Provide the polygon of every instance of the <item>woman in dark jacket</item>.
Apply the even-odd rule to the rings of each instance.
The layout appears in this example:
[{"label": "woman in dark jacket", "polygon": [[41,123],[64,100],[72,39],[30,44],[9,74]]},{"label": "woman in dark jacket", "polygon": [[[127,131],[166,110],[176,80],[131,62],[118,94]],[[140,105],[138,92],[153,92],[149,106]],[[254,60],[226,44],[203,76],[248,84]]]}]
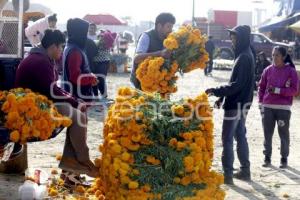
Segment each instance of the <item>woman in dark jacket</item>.
[{"label": "woman in dark jacket", "polygon": [[64,35],[59,31],[46,30],[43,38],[41,42],[42,46],[38,47],[32,48],[29,54],[20,64],[17,70],[15,83],[16,87],[28,88],[34,91],[46,96],[54,101],[57,109],[62,115],[69,116],[72,120],[72,125],[66,129],[66,138],[62,157],[59,166],[62,170],[62,178],[64,178],[66,184],[84,184],[80,179],[79,174],[86,174],[95,178],[98,174],[98,171],[92,162],[89,157],[89,149],[87,145],[87,128],[86,105],[56,85],[57,75],[53,60],[57,59],[61,56],[63,42],[65,42]]}]

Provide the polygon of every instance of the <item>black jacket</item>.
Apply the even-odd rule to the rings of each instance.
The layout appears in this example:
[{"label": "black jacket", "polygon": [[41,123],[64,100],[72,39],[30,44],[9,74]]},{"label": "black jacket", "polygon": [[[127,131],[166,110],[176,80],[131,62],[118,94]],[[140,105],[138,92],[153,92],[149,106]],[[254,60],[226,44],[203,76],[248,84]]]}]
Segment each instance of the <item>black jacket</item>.
[{"label": "black jacket", "polygon": [[205,48],[208,53],[210,58],[212,58],[214,53],[215,47],[214,42],[210,39],[206,42],[205,47]]},{"label": "black jacket", "polygon": [[95,73],[95,68],[94,59],[98,52],[98,48],[95,42],[92,40],[88,38],[86,42],[85,49],[86,54],[88,59],[89,65],[92,72]]},{"label": "black jacket", "polygon": [[230,80],[228,84],[214,89],[213,90],[214,95],[218,97],[225,97],[225,100],[223,108],[226,110],[232,110],[244,108],[249,109],[253,100],[253,95],[255,79],[254,73],[255,71],[255,61],[250,46],[250,28],[247,26],[238,26],[233,29],[229,31],[237,35],[237,41],[236,48],[234,48],[235,57],[233,69]]}]

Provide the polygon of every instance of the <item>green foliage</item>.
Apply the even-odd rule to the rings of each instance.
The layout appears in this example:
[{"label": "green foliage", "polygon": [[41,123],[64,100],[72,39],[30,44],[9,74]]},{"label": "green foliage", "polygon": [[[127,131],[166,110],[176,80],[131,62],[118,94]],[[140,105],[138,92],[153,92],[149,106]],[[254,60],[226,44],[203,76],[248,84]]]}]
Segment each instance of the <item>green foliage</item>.
[{"label": "green foliage", "polygon": [[[172,115],[171,108],[172,104],[183,103],[182,101],[173,103],[160,98],[159,94],[152,97],[148,97],[147,102],[151,103],[138,108],[137,111],[143,112],[144,116],[147,120],[147,125],[149,128],[146,133],[148,137],[153,143],[152,145],[146,146],[133,153],[134,155],[135,164],[131,166],[139,171],[139,175],[131,175],[132,179],[139,182],[140,185],[150,184],[152,193],[161,194],[163,200],[173,200],[184,197],[194,196],[194,190],[204,189],[206,184],[192,184],[185,186],[174,183],[174,178],[179,176],[180,172],[184,173],[185,169],[183,161],[184,157],[190,154],[190,150],[186,148],[180,152],[168,145],[171,138],[177,138],[178,141],[183,140],[180,136],[181,133],[199,129],[198,124],[202,122],[195,118],[189,119],[189,126],[184,126],[184,122],[181,118],[175,119]],[[152,156],[161,161],[160,164],[156,165],[151,164],[146,161],[147,156]]]},{"label": "green foliage", "polygon": [[[174,177],[178,175],[180,171],[184,171],[183,158],[189,154],[189,151],[186,149],[182,151],[176,151],[175,149],[171,148],[168,145],[164,146],[155,144],[150,146],[145,147],[134,153],[135,163],[134,167],[140,171],[140,176],[133,176],[132,178],[136,180],[143,185],[147,184],[151,185],[152,191],[156,193],[162,193],[163,189],[173,184]],[[161,165],[152,165],[146,162],[146,156],[153,156],[161,161]]]}]

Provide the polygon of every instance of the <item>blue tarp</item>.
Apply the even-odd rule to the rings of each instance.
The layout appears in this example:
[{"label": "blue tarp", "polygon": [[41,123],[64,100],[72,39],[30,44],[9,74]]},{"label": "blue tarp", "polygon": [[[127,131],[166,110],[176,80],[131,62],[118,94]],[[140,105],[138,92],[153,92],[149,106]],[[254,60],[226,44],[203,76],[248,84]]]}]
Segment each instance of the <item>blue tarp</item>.
[{"label": "blue tarp", "polygon": [[268,23],[260,27],[259,30],[261,32],[269,32],[275,30],[273,29],[278,29],[284,27],[286,27],[290,25],[295,23],[300,20],[300,0],[276,0],[276,2],[279,2],[279,7],[276,15],[278,16],[272,18]]},{"label": "blue tarp", "polygon": [[298,0],[292,0],[291,3],[291,10],[289,14],[294,14],[292,13],[300,12],[300,1]]},{"label": "blue tarp", "polygon": [[276,11],[276,16],[290,16],[294,14],[295,13],[300,11],[300,1],[298,0],[274,0],[275,6],[278,5],[278,7]]},{"label": "blue tarp", "polygon": [[276,19],[275,20],[271,20],[268,24],[264,25],[259,28],[259,32],[269,32],[274,30],[277,29],[289,26],[290,25],[295,23],[300,20],[300,13],[297,13],[292,16],[284,18],[280,20]]}]

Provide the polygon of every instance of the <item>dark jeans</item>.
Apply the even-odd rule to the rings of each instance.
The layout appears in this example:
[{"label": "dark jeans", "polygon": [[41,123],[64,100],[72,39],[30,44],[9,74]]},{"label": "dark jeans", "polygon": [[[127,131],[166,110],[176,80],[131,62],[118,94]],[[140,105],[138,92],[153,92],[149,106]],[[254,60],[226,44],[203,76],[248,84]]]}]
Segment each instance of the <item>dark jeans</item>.
[{"label": "dark jeans", "polygon": [[212,72],[213,68],[213,58],[210,58],[208,63],[207,64],[206,68],[204,70],[205,75],[206,75]]},{"label": "dark jeans", "polygon": [[96,62],[95,65],[95,69],[94,73],[97,75],[101,75],[103,76],[101,77],[98,76],[98,81],[99,81],[97,85],[93,87],[93,91],[94,95],[98,96],[98,89],[100,90],[100,94],[104,96],[107,96],[107,91],[106,78],[108,70],[110,65],[110,61],[105,61],[103,62]]},{"label": "dark jeans", "polygon": [[233,151],[233,139],[237,140],[237,153],[241,166],[240,168],[242,172],[246,174],[250,174],[250,170],[249,151],[248,144],[246,136],[247,131],[245,125],[247,113],[247,110],[241,111],[243,110],[225,110],[222,131],[222,142],[223,146],[222,159],[222,164],[225,176],[233,177],[234,152]]},{"label": "dark jeans", "polygon": [[277,123],[277,127],[281,142],[281,148],[280,152],[282,158],[287,158],[289,154],[289,147],[290,141],[289,126],[290,122],[291,112],[290,110],[277,109],[267,108],[263,108],[262,113],[262,119],[264,134],[264,152],[263,150],[264,155],[271,158],[272,152],[272,139],[274,132],[276,121]]}]

